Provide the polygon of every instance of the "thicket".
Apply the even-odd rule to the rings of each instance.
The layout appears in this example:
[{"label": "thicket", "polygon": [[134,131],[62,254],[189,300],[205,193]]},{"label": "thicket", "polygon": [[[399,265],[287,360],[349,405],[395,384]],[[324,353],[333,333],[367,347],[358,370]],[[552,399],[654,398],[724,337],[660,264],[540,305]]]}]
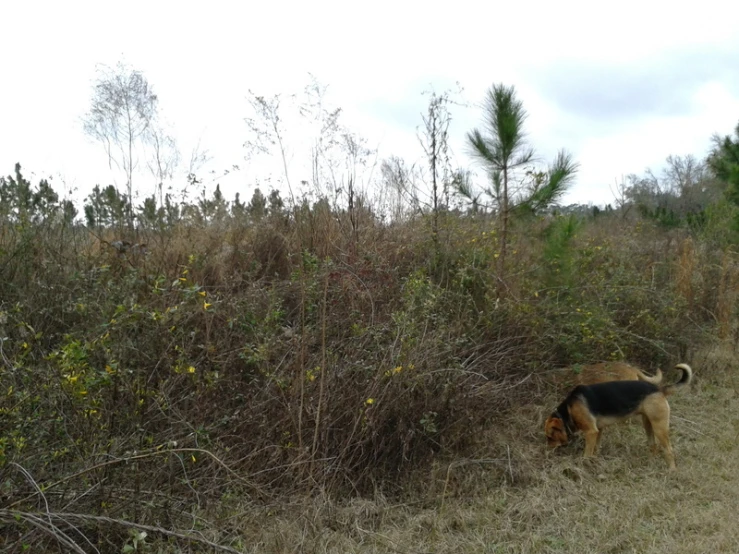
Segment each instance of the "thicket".
[{"label": "thicket", "polygon": [[[228,527],[229,517],[243,504],[264,504],[281,495],[325,491],[356,495],[401,492],[408,479],[437,458],[451,459],[473,444],[479,430],[539,394],[542,373],[571,363],[623,359],[654,369],[686,360],[695,346],[716,337],[735,340],[739,270],[735,248],[737,142],[730,137],[718,142],[698,181],[677,181],[670,175],[647,182],[637,176],[622,185],[616,207],[510,211],[503,238],[496,213],[476,205],[453,210],[440,194],[432,208],[400,210],[385,218],[364,194],[341,206],[326,195],[312,201],[255,194],[249,204],[226,201],[218,190],[193,202],[151,201],[134,211],[113,186],[86,198],[84,225],[69,202],[59,199],[44,180],[33,186],[20,171],[0,181],[0,516],[4,545],[11,551],[63,548],[80,552],[144,548],[142,534],[128,535],[129,527],[205,546],[209,540],[239,548],[238,532]],[[699,202],[681,202],[689,191],[704,191]],[[386,177],[403,164],[385,165]],[[450,183],[460,175],[449,173],[440,183]]]}]

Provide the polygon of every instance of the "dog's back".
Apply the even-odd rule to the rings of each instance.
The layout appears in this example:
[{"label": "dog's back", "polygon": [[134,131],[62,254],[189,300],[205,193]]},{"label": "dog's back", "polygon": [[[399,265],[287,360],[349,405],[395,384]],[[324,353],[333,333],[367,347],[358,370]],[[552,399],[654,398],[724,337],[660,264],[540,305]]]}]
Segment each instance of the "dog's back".
[{"label": "dog's back", "polygon": [[660,386],[644,381],[612,381],[614,382],[599,383],[591,385],[581,385],[575,388],[568,397],[573,401],[578,398],[585,403],[592,414],[598,416],[623,417],[635,412],[646,397],[660,391]]},{"label": "dog's back", "polygon": [[591,385],[604,382],[627,380],[639,380],[648,382],[658,385],[662,380],[662,372],[658,369],[653,377],[648,375],[636,367],[624,362],[609,361],[585,365],[576,365],[566,368],[553,371],[553,381],[558,387],[570,389],[578,385]]}]

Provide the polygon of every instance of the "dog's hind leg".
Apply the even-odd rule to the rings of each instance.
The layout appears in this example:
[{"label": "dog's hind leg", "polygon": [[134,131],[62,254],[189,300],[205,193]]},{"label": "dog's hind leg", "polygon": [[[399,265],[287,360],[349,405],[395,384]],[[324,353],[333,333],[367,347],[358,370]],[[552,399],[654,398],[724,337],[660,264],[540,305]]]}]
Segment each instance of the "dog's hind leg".
[{"label": "dog's hind leg", "polygon": [[653,428],[651,422],[647,416],[643,414],[642,417],[643,424],[647,437],[648,445],[653,455],[656,455],[658,451],[658,447],[656,443]]},{"label": "dog's hind leg", "polygon": [[663,395],[654,395],[645,401],[643,415],[648,419],[652,429],[653,434],[662,449],[670,470],[676,470],[675,460],[669,437],[670,417],[670,407],[666,399]]},{"label": "dog's hind leg", "polygon": [[657,439],[663,450],[663,454],[669,466],[669,470],[675,470],[676,468],[675,460],[673,451],[671,447],[669,436],[669,421],[665,421],[658,424],[652,422],[654,433]]}]

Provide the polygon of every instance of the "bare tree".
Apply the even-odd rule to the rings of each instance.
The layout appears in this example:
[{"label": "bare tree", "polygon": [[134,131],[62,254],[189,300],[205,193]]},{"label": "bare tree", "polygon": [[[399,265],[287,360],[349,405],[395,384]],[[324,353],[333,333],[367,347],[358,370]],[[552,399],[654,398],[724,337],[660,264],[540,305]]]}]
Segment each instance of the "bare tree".
[{"label": "bare tree", "polygon": [[706,164],[691,155],[681,156],[669,155],[666,160],[666,164],[659,178],[651,169],[646,169],[643,175],[632,174],[627,177],[628,181],[624,189],[625,196],[642,214],[676,226],[682,220],[699,214],[709,205],[719,200],[723,195],[723,190],[719,183],[712,177]]},{"label": "bare tree", "polygon": [[338,203],[338,198],[342,190],[341,162],[338,156],[334,155],[342,143],[341,135],[344,130],[338,121],[342,112],[341,108],[334,108],[327,106],[325,97],[329,86],[320,84],[314,75],[310,75],[310,81],[304,88],[302,101],[298,107],[299,114],[310,127],[311,153],[311,164],[312,184],[318,195],[332,198],[335,208]]},{"label": "bare tree", "polygon": [[394,221],[399,222],[403,219],[404,213],[405,196],[411,194],[411,204],[414,208],[417,205],[412,194],[414,188],[412,183],[415,167],[407,167],[404,160],[396,156],[390,158],[383,160],[380,167],[381,179],[385,189],[389,191],[392,196],[389,201],[390,204],[391,216]]},{"label": "bare tree", "polygon": [[[158,98],[142,73],[119,62],[115,68],[102,66],[94,86],[90,109],[84,120],[84,130],[89,136],[102,143],[108,156],[109,168],[114,166],[124,171],[129,205],[133,203],[133,174],[139,162],[138,148],[150,141],[150,128],[157,115]],[[133,226],[133,212],[129,210],[129,224]]]},{"label": "bare tree", "polygon": [[279,150],[283,168],[283,175],[293,204],[295,204],[295,198],[288,168],[288,154],[285,133],[284,121],[281,115],[281,94],[276,94],[269,98],[257,95],[249,89],[248,101],[254,113],[254,117],[246,117],[245,122],[253,135],[243,144],[247,151],[246,160],[259,153],[270,154],[271,148],[277,146]]},{"label": "bare tree", "polygon": [[626,180],[622,177],[620,181],[615,181],[615,188],[609,188],[614,198],[614,202],[616,206],[616,210],[620,213],[622,219],[626,219],[627,216],[633,205],[629,197],[629,186]]},{"label": "bare tree", "polygon": [[152,174],[155,178],[159,196],[160,207],[164,205],[164,182],[172,179],[177,168],[180,162],[180,153],[175,138],[165,131],[163,127],[157,124],[153,124],[150,128],[149,136],[151,145],[151,151],[148,157],[147,164]]},{"label": "bare tree", "polygon": [[[282,164],[282,176],[294,205],[297,193],[292,186],[293,182],[312,187],[312,193],[329,201],[333,209],[338,209],[340,201],[346,196],[345,204],[353,209],[362,190],[362,185],[371,177],[374,166],[372,160],[375,150],[368,148],[365,140],[350,131],[340,123],[341,108],[330,107],[326,101],[327,88],[310,75],[310,80],[300,94],[261,96],[249,91],[250,116],[245,119],[250,134],[244,145],[246,152],[245,158],[250,160],[258,155],[278,156]],[[297,179],[293,177],[297,173],[309,173],[310,177]]]},{"label": "bare tree", "polygon": [[437,250],[439,246],[439,225],[440,197],[443,192],[439,190],[440,180],[444,189],[443,200],[448,206],[448,184],[449,162],[448,131],[451,117],[447,107],[449,100],[448,92],[438,95],[432,91],[428,107],[427,115],[422,117],[424,126],[423,131],[418,137],[428,161],[431,177],[432,233],[432,239]]},{"label": "bare tree", "polygon": [[668,156],[666,160],[667,165],[663,172],[663,179],[673,194],[680,198],[679,208],[685,212],[701,209],[720,198],[721,192],[712,187],[710,176],[706,164],[689,154],[685,156]]}]

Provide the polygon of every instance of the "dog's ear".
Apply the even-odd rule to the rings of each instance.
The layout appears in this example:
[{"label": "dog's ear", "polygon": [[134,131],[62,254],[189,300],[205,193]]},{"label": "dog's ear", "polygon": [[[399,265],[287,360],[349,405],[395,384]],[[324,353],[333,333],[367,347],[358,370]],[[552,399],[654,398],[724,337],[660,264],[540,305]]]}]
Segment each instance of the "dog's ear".
[{"label": "dog's ear", "polygon": [[568,438],[564,423],[561,418],[550,416],[545,423],[545,433],[548,446],[553,447],[562,446],[568,444]]}]

